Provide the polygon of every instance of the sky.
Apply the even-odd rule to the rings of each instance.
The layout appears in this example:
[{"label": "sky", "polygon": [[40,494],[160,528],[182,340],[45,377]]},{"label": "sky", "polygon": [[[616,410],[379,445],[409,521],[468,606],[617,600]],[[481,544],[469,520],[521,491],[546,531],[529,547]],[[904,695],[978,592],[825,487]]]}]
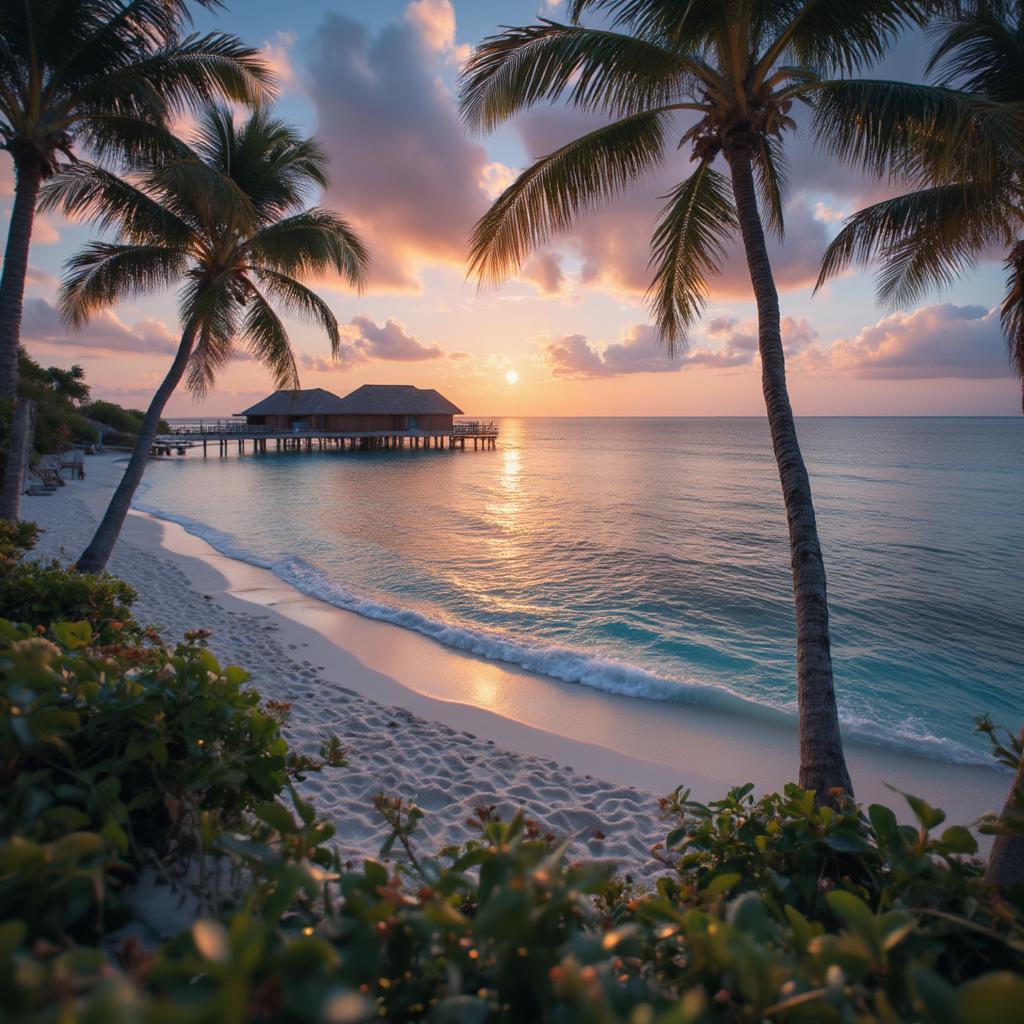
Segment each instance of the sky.
[{"label": "sky", "polygon": [[[496,195],[533,161],[599,122],[562,106],[537,107],[484,138],[468,134],[459,118],[456,97],[459,67],[475,43],[502,27],[566,15],[561,0],[227,0],[227,10],[196,16],[199,29],[230,31],[263,50],[280,77],[279,112],[318,137],[331,157],[331,185],[318,201],[351,221],[369,245],[372,261],[369,285],[360,295],[336,279],[315,282],[344,327],[341,358],[332,361],[327,338],[307,326],[287,320],[305,387],[320,387],[342,395],[367,382],[435,387],[472,415],[594,416],[763,415],[754,308],[742,251],[732,242],[701,322],[692,330],[686,351],[671,358],[660,344],[645,307],[650,233],[666,193],[689,172],[687,153],[671,151],[665,169],[538,251],[501,287],[482,290],[466,276],[467,241],[473,225]],[[883,308],[876,303],[871,272],[857,269],[811,295],[821,254],[846,215],[890,193],[892,187],[835,164],[802,133],[788,137],[791,186],[784,243],[772,243],[793,402],[798,415],[1013,415],[1019,412],[1019,385],[1011,378],[997,314],[1003,282],[998,252],[944,291],[931,293],[917,307]],[[121,305],[74,334],[62,324],[53,303],[64,260],[93,235],[89,228],[47,213],[36,221],[22,337],[31,355],[46,365],[82,364],[96,396],[143,408],[169,367],[179,336],[173,292]],[[268,372],[242,352],[200,404],[180,389],[167,406],[170,416],[225,416],[255,403],[273,388]],[[927,54],[926,40],[914,35],[903,38],[872,76],[919,81]],[[12,176],[8,154],[0,154],[0,209],[9,217]]]}]

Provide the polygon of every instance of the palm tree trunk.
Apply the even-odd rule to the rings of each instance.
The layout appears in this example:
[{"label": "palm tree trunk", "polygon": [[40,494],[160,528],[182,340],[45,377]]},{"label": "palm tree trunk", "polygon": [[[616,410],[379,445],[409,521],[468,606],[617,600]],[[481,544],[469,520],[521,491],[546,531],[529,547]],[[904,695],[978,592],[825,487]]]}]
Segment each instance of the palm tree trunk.
[{"label": "palm tree trunk", "polygon": [[81,572],[97,573],[104,571],[122,527],[137,488],[142,478],[159,422],[167,402],[181,380],[192,352],[196,329],[190,327],[184,332],[174,361],[167,375],[156,392],[145,414],[139,436],[125,472],[112,496],[107,509],[90,543],[77,562],[76,569]]},{"label": "palm tree trunk", "polygon": [[15,398],[17,393],[18,369],[18,353],[24,294],[35,209],[43,177],[43,173],[38,161],[30,159],[16,160],[16,187],[0,284],[0,398]]},{"label": "palm tree trunk", "polygon": [[15,406],[11,424],[10,438],[0,494],[0,519],[16,520],[20,512],[20,501],[32,447],[35,404],[31,399],[20,398]]},{"label": "palm tree trunk", "polygon": [[759,348],[762,365],[762,386],[788,521],[797,629],[797,674],[800,744],[799,785],[816,792],[819,802],[831,802],[837,788],[852,796],[852,787],[844,756],[833,682],[825,569],[819,541],[809,479],[799,445],[787,387],[778,298],[758,208],[749,147],[740,143],[727,152],[740,228],[758,311]]},{"label": "palm tree trunk", "polygon": [[[37,159],[16,160],[16,187],[0,283],[0,399],[11,399],[12,425],[12,442],[14,438],[14,422],[17,416],[18,351],[30,246],[36,204],[43,177],[42,169]],[[20,516],[21,488],[27,465],[27,452],[12,444],[8,453],[8,463],[0,489],[0,517],[14,520]]]},{"label": "palm tree trunk", "polygon": [[[990,854],[985,877],[986,881],[997,886],[1004,891],[1013,886],[1024,882],[1024,834],[997,834]],[[1021,806],[1018,800],[1024,792],[1024,756],[1022,756],[1014,776],[1002,814],[1004,818],[1014,819],[1019,823],[1021,812]],[[1024,742],[1024,728],[1020,735]]]}]

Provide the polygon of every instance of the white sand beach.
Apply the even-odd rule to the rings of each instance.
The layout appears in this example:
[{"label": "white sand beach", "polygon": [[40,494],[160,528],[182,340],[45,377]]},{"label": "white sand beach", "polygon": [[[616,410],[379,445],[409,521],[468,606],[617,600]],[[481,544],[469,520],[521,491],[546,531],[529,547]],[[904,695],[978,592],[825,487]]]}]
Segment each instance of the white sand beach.
[{"label": "white sand beach", "polygon": [[[468,836],[466,820],[477,806],[494,804],[506,815],[518,806],[552,832],[572,837],[575,857],[611,858],[641,878],[660,869],[648,850],[663,838],[656,797],[684,784],[702,801],[721,795],[731,785],[753,780],[761,791],[779,788],[797,775],[797,747],[794,726],[780,716],[742,719],[706,708],[635,700],[535,676],[512,667],[462,654],[392,624],[368,620],[305,596],[264,570],[226,557],[175,524],[133,512],[108,568],[138,589],[137,618],[157,625],[167,641],[199,626],[213,630],[210,646],[222,661],[246,666],[262,695],[294,705],[287,736],[294,747],[314,754],[323,735],[335,732],[347,747],[350,766],[309,779],[304,790],[337,828],[342,851],[347,860],[376,855],[386,831],[373,810],[373,796],[382,792],[412,798],[427,811],[422,842],[432,849]],[[885,784],[914,793],[945,809],[951,822],[966,824],[1003,801],[1008,776],[986,768],[953,765],[851,740],[847,757],[860,801],[888,803],[902,813],[902,799]],[[123,468],[123,456],[103,455],[86,460],[87,480],[70,483],[51,497],[26,498],[22,514],[45,529],[37,553],[73,559],[83,549]]]}]

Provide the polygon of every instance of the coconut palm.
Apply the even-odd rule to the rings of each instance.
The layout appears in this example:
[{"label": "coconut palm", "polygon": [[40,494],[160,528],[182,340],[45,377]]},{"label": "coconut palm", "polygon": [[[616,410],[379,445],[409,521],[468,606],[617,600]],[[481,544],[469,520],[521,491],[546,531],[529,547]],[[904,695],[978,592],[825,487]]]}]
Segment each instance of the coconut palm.
[{"label": "coconut palm", "polygon": [[273,304],[324,329],[336,354],[339,344],[338,322],[325,301],[296,278],[334,270],[355,286],[363,284],[368,264],[366,248],[344,220],[329,210],[305,207],[312,192],[327,185],[327,159],[319,145],[260,110],[236,128],[230,110],[214,106],[202,115],[190,153],[139,172],[131,182],[85,162],[60,172],[43,190],[42,206],[94,221],[104,231],[116,233],[117,241],[94,241],[68,261],[59,298],[64,316],[72,326],[82,326],[94,314],[122,300],[181,283],[177,301],[182,334],[175,360],[148,407],[133,454],[93,539],[76,564],[82,572],[104,570],[142,475],[164,406],[182,379],[193,396],[204,395],[239,343],[271,370],[277,388],[297,388],[298,376],[288,334]]},{"label": "coconut palm", "polygon": [[988,0],[946,20],[927,68],[938,79],[934,85],[911,86],[881,81],[835,84],[822,92],[816,118],[832,125],[831,147],[838,156],[878,173],[887,173],[910,181],[910,192],[872,205],[850,217],[825,253],[818,286],[853,264],[879,261],[878,295],[883,304],[899,306],[918,301],[932,288],[945,286],[994,251],[1003,253],[1007,279],[1000,317],[1013,371],[1024,380],[1024,2]]},{"label": "coconut palm", "polygon": [[[924,20],[924,4],[905,0],[573,0],[569,25],[547,20],[487,38],[465,67],[461,98],[464,117],[472,128],[485,131],[539,102],[562,98],[578,110],[604,113],[611,121],[534,162],[498,199],[477,225],[471,244],[471,269],[484,283],[498,281],[520,264],[525,255],[599,202],[613,198],[665,162],[677,140],[695,164],[671,192],[652,234],[650,306],[657,327],[669,351],[685,345],[687,330],[699,319],[708,295],[708,279],[719,269],[725,239],[740,233],[756,301],[763,390],[788,521],[796,615],[801,784],[828,801],[837,789],[852,792],[843,752],[833,682],[825,572],[810,487],[787,390],[778,298],[765,239],[765,228],[781,238],[786,179],[782,140],[794,124],[789,114],[794,101],[805,99],[830,75],[851,73],[878,56],[904,26]],[[580,19],[588,10],[604,17],[601,28],[585,27]]]},{"label": "coconut palm", "polygon": [[[222,32],[184,37],[181,30],[189,24],[189,0],[0,0],[0,146],[12,155],[15,173],[15,190],[0,286],[0,399],[14,399],[17,392],[17,356],[30,243],[39,190],[64,162],[73,160],[76,145],[101,158],[135,157],[171,145],[165,126],[174,111],[220,98],[251,102],[267,97],[271,73],[254,51]],[[3,488],[0,515],[13,518],[19,513],[20,469]],[[193,0],[204,8],[221,7],[220,0]]]},{"label": "coconut palm", "polygon": [[[824,256],[819,286],[852,263],[880,262],[878,291],[881,301],[898,306],[919,300],[930,288],[946,285],[992,251],[1004,253],[1007,280],[1000,318],[1013,370],[1024,379],[1024,4],[1017,0],[980,0],[951,5],[950,18],[942,27],[928,67],[937,77],[936,85],[908,86],[874,80],[825,90],[817,116],[834,124],[833,147],[838,155],[878,173],[909,179],[911,191],[867,208],[850,217]],[[1003,812],[1003,824],[993,843],[986,878],[1004,889],[1024,882],[1024,834],[1020,815],[1024,804],[1024,759],[1018,745],[1016,771]]]}]

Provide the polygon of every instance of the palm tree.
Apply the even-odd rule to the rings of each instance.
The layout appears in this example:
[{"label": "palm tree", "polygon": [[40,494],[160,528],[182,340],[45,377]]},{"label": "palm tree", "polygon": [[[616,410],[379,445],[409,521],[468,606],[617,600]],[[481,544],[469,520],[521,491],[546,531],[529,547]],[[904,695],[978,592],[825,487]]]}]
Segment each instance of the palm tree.
[{"label": "palm tree", "polygon": [[229,108],[211,107],[202,116],[191,152],[178,159],[156,164],[128,182],[92,164],[80,163],[61,172],[43,189],[42,206],[92,220],[102,229],[116,231],[118,242],[94,241],[68,261],[60,295],[61,309],[70,325],[81,326],[97,312],[127,298],[183,282],[177,296],[182,334],[176,357],[147,410],[133,454],[92,541],[77,562],[79,571],[96,572],[104,570],[142,475],[164,406],[183,377],[191,394],[202,397],[230,359],[237,342],[271,370],[277,388],[297,388],[299,377],[287,332],[272,303],[323,328],[336,354],[339,344],[338,324],[327,303],[295,277],[335,270],[357,287],[363,284],[369,260],[365,247],[343,219],[328,210],[304,207],[311,191],[327,186],[327,157],[316,143],[260,110],[236,128]]},{"label": "palm tree", "polygon": [[[17,356],[30,243],[39,190],[64,162],[72,161],[76,144],[105,159],[134,158],[172,145],[165,126],[174,111],[220,98],[250,103],[268,97],[271,73],[255,52],[227,34],[182,37],[181,29],[189,24],[189,0],[0,0],[0,144],[13,158],[16,182],[0,287],[0,399],[17,399]],[[20,500],[20,471],[16,466],[0,500],[0,516],[17,518]],[[220,7],[220,0],[194,0],[204,8]]]},{"label": "palm tree", "polygon": [[915,86],[882,81],[838,83],[823,91],[816,115],[819,121],[832,123],[831,147],[838,157],[876,172],[910,180],[911,191],[868,207],[849,218],[824,255],[818,287],[853,263],[879,262],[878,295],[881,302],[896,307],[918,301],[933,287],[944,287],[993,250],[1005,252],[1006,290],[1001,309],[1001,322],[1013,371],[1024,380],[1024,4],[1019,0],[981,1],[966,15],[954,15],[945,24],[927,68],[938,77],[936,84]]},{"label": "palm tree", "polygon": [[[852,789],[843,752],[833,681],[825,573],[808,476],[801,453],[787,389],[778,297],[766,244],[762,212],[770,232],[782,237],[785,178],[782,139],[794,125],[789,112],[794,101],[808,99],[828,75],[851,73],[878,56],[905,25],[922,22],[924,3],[900,0],[572,0],[570,25],[548,20],[486,38],[465,67],[461,98],[464,118],[474,129],[487,130],[537,103],[562,97],[579,110],[604,113],[611,122],[540,158],[507,189],[478,223],[471,244],[471,270],[483,282],[497,282],[518,265],[530,249],[571,224],[578,214],[618,194],[664,162],[677,116],[690,118],[679,139],[697,166],[670,193],[652,236],[650,305],[659,333],[670,351],[685,345],[687,330],[699,319],[708,295],[708,278],[719,269],[725,239],[739,230],[757,306],[763,390],[788,521],[797,628],[797,678],[800,719],[800,783],[826,801]],[[585,27],[580,18],[588,10],[604,15],[605,28]],[[715,166],[721,156],[728,173]]]},{"label": "palm tree", "polygon": [[[897,306],[918,301],[930,288],[945,286],[993,250],[1005,252],[1006,290],[1001,309],[1001,323],[1013,370],[1024,380],[1024,4],[1018,0],[978,0],[950,5],[950,14],[931,56],[928,69],[938,77],[935,85],[908,86],[882,81],[864,81],[855,87],[835,85],[824,92],[817,117],[833,121],[833,148],[839,156],[876,172],[908,178],[912,191],[869,207],[850,217],[825,254],[818,287],[852,263],[881,262],[877,293],[882,301]],[[1024,800],[1024,758],[1018,745],[1016,770],[991,852],[986,879],[1005,889],[1024,882],[1024,833],[1019,822]]]}]

